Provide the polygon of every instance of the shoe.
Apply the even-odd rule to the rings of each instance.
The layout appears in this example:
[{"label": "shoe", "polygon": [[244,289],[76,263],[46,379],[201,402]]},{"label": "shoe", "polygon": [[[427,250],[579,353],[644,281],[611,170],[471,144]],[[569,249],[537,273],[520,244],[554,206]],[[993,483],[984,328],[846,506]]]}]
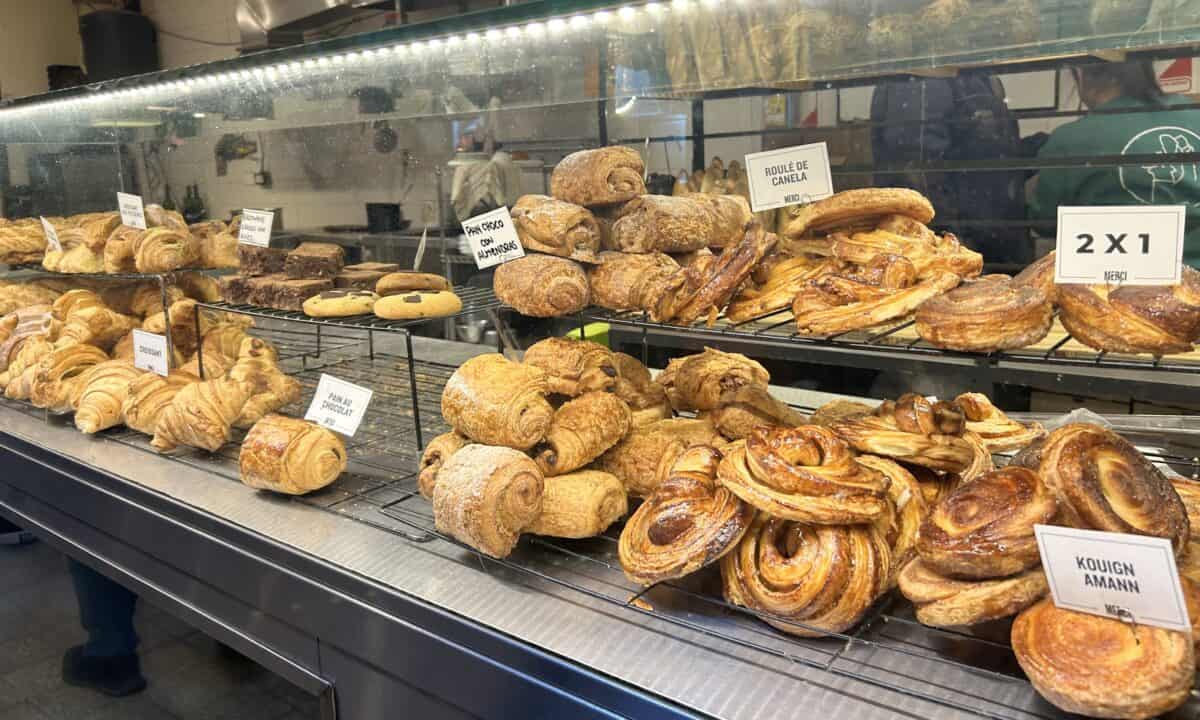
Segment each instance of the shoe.
[{"label": "shoe", "polygon": [[112,697],[122,697],[138,693],[147,688],[147,682],[140,670],[140,661],[136,654],[108,657],[97,657],[84,655],[83,646],[77,646],[68,650],[63,659],[62,676],[64,682],[70,686],[90,688]]},{"label": "shoe", "polygon": [[35,541],[36,537],[32,533],[28,531],[17,529],[17,530],[6,532],[0,532],[0,545],[6,545],[13,546],[29,544]]}]

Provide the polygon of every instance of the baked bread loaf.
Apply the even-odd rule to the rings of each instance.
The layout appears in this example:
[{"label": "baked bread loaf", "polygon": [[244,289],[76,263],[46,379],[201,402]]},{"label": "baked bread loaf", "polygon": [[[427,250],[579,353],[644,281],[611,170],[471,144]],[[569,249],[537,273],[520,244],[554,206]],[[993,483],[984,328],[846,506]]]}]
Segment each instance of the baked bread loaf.
[{"label": "baked bread loaf", "polygon": [[759,363],[739,353],[729,353],[706,347],[702,353],[672,359],[665,370],[658,376],[657,381],[663,388],[673,408],[678,411],[701,410],[712,410],[721,406],[726,396],[744,386],[759,386],[765,390],[770,380],[769,372]]},{"label": "baked bread loaf", "polygon": [[687,448],[699,445],[720,445],[724,442],[708,419],[672,418],[653,422],[634,428],[619,442],[597,459],[592,468],[611,473],[622,482],[629,494],[642,497],[648,496],[666,477],[674,463]]},{"label": "baked bread loaf", "polygon": [[548,255],[532,254],[503,264],[496,268],[494,275],[494,291],[500,300],[524,315],[535,317],[557,317],[579,312],[590,304],[590,290],[586,274],[578,263],[568,259]]},{"label": "baked bread loaf", "polygon": [[172,371],[165,377],[152,373],[144,373],[130,382],[127,394],[122,406],[122,417],[127,427],[147,435],[154,435],[160,414],[171,402],[177,393],[186,386],[199,381],[198,376],[178,371]]},{"label": "baked bread loaf", "polygon": [[587,392],[613,390],[618,374],[613,354],[607,347],[591,341],[557,337],[550,337],[534,343],[527,349],[523,358],[524,364],[540,369],[546,374],[550,393],[575,397]]},{"label": "baked bread loaf", "polygon": [[246,436],[239,454],[239,476],[242,483],[250,487],[291,495],[301,495],[318,490],[334,482],[347,466],[347,453],[342,439],[331,431],[307,421],[270,413],[255,423]]},{"label": "baked bread loaf", "polygon": [[595,262],[600,243],[600,230],[595,218],[586,208],[543,195],[524,195],[512,206],[511,213],[514,228],[523,247],[527,250],[565,257],[582,262]]},{"label": "baked bread loaf", "polygon": [[143,372],[125,360],[110,360],[96,364],[84,374],[74,419],[75,426],[83,433],[90,434],[121,424],[123,420],[123,406],[132,384]]},{"label": "baked bread loaf", "polygon": [[1014,576],[985,580],[956,580],[936,573],[919,558],[912,561],[900,571],[898,582],[901,593],[914,604],[917,620],[923,624],[935,627],[963,627],[1008,617],[1017,613],[1035,603],[1050,591],[1044,572],[1039,566]]},{"label": "baked bread loaf", "polygon": [[161,452],[171,451],[181,444],[214,452],[230,440],[233,423],[237,420],[251,393],[251,384],[223,378],[188,384],[178,392],[159,414],[151,444]]},{"label": "baked bread loaf", "polygon": [[137,236],[133,244],[134,263],[138,272],[147,273],[155,273],[168,272],[197,264],[200,258],[199,242],[185,228],[176,230],[168,227],[153,227]]},{"label": "baked bread loaf", "polygon": [[545,478],[541,512],[525,531],[531,534],[564,538],[584,538],[598,536],[627,512],[627,498],[623,485],[612,474],[591,470],[581,470]]},{"label": "baked bread loaf", "polygon": [[584,467],[625,437],[631,426],[631,416],[628,406],[613,394],[605,392],[589,392],[569,400],[556,410],[544,440],[535,445],[531,452],[543,475],[550,476],[563,474]]},{"label": "baked bread loaf", "polygon": [[521,534],[541,515],[543,504],[544,480],[535,463],[522,453],[510,448],[471,444],[459,450],[441,468],[434,491],[433,506],[435,525],[438,530],[492,557],[502,558],[511,553]]},{"label": "baked bread loaf", "polygon": [[625,202],[645,193],[646,189],[644,182],[645,166],[639,153],[631,148],[620,146],[612,146],[602,148],[578,151],[563,158],[554,168],[550,183],[551,195],[559,200],[587,207]]},{"label": "baked bread loaf", "polygon": [[597,264],[588,267],[587,271],[593,303],[598,306],[616,311],[648,309],[655,303],[654,289],[680,269],[678,263],[668,255],[661,253],[636,254],[617,252],[601,252],[597,259]]},{"label": "baked bread loaf", "polygon": [[1038,287],[1018,284],[1006,277],[988,276],[953,289],[943,295],[931,298],[919,307],[916,313],[916,330],[921,337],[937,347],[954,350],[984,352],[1024,347],[1035,344],[1047,335],[1052,324],[1053,314],[1052,304]]},{"label": "baked bread loaf", "polygon": [[471,442],[468,438],[452,430],[433,439],[424,449],[420,460],[418,482],[418,486],[421,494],[428,499],[432,499],[437,480],[437,475],[441,468],[450,457]]},{"label": "baked bread loaf", "polygon": [[454,372],[446,384],[441,397],[442,417],[457,431],[476,442],[525,450],[531,448],[543,439],[550,427],[554,412],[545,397],[549,390],[546,374],[538,368],[509,361],[500,354],[486,354],[470,358]]},{"label": "baked bread loaf", "polygon": [[1175,286],[1124,286],[1113,288],[1101,285],[1058,285],[1058,297],[1063,325],[1073,338],[1098,350],[1125,353],[1148,353],[1156,356],[1188,352],[1200,337],[1200,271],[1184,266],[1182,273],[1182,283]]}]

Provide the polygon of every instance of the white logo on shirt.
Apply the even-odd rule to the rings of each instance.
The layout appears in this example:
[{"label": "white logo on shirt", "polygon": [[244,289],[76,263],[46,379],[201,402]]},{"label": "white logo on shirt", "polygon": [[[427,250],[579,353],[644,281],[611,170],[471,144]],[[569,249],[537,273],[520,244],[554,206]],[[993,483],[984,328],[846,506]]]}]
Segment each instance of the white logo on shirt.
[{"label": "white logo on shirt", "polygon": [[[1140,204],[1177,204],[1183,202],[1176,197],[1173,187],[1185,182],[1200,183],[1200,163],[1181,162],[1145,165],[1140,167],[1122,166],[1117,169],[1122,188]],[[1163,155],[1193,153],[1200,147],[1200,135],[1186,128],[1174,126],[1163,126],[1144,130],[1131,138],[1121,152],[1122,155]],[[1141,186],[1144,180],[1149,179],[1148,195]],[[1130,188],[1130,180],[1138,180],[1138,189]]]}]

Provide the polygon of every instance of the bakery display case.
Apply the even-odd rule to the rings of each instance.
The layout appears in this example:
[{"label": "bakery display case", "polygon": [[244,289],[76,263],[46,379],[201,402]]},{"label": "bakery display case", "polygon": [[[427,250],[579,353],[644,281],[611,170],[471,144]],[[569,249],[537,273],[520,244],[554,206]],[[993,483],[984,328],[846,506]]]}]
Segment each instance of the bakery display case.
[{"label": "bakery display case", "polygon": [[[0,484],[0,512],[321,697],[329,717],[367,718],[403,711],[424,717],[790,717],[800,705],[847,717],[981,717],[1140,716],[1193,712],[1194,650],[1186,634],[1053,607],[1032,526],[1051,523],[1170,539],[1193,607],[1194,539],[1200,320],[1197,271],[1184,267],[1178,286],[1113,288],[1053,283],[1054,209],[1067,204],[1185,204],[1189,231],[1200,200],[1193,78],[1200,14],[1183,2],[924,0],[896,4],[692,1],[620,4],[532,2],[15,100],[0,106],[0,258],[10,265],[0,288],[1,451],[14,470]],[[745,154],[825,142],[834,194],[754,213]],[[460,224],[505,205],[525,257],[479,270]],[[363,388],[370,402],[353,433],[303,418],[328,377]],[[134,329],[167,336],[165,376],[133,366]],[[147,229],[124,226],[115,193],[141,195]],[[243,210],[273,210],[273,229],[247,243]],[[1040,406],[1010,389],[1068,395],[1070,414]],[[496,343],[459,342],[483,322],[496,330]],[[89,173],[46,172],[64,159],[87,159]],[[1170,93],[1128,104],[1147,78]],[[1124,197],[1089,191],[1107,171]],[[195,188],[174,212],[169,186]],[[869,380],[818,369],[879,371]],[[932,377],[948,390],[910,392]]]}]

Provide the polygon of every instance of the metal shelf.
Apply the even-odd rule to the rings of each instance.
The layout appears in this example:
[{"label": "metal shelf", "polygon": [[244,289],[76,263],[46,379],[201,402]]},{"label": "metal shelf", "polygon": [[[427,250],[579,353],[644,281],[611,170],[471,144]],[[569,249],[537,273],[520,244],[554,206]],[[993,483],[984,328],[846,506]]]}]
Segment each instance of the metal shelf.
[{"label": "metal shelf", "polygon": [[57,277],[106,280],[150,280],[157,281],[182,273],[193,272],[214,275],[228,274],[236,271],[232,269],[198,268],[180,268],[172,271],[157,273],[120,272],[116,273],[71,273],[52,270],[47,269],[38,263],[6,265],[8,271],[13,272],[21,271],[38,273]]}]

